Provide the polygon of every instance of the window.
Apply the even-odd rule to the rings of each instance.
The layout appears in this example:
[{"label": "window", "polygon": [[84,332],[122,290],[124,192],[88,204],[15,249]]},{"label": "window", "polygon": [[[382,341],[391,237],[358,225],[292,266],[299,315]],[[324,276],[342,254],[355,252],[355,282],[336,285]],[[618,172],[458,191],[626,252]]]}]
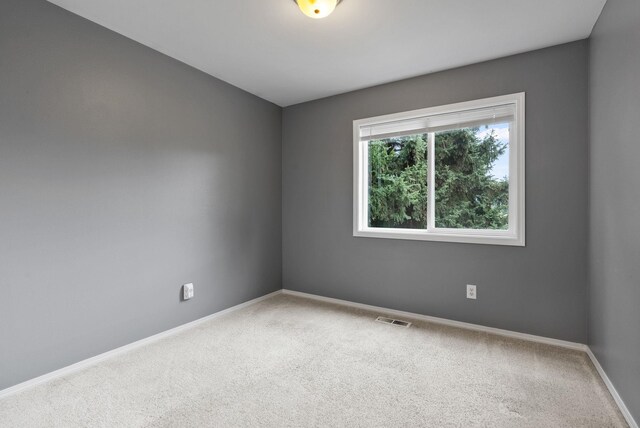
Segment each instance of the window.
[{"label": "window", "polygon": [[413,111],[354,121],[354,236],[524,246],[525,242],[524,205],[524,120],[525,94],[516,94]]}]

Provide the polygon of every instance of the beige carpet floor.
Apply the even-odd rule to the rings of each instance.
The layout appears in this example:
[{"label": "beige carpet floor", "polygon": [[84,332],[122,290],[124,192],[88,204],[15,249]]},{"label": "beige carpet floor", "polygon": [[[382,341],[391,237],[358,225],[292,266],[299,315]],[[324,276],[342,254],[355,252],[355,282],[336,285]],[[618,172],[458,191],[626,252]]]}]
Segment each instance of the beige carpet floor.
[{"label": "beige carpet floor", "polygon": [[205,323],[187,331],[101,363],[82,371],[0,400],[0,426],[5,427],[317,427],[623,427],[627,424],[584,353],[422,322],[405,328],[374,322],[376,314],[280,294],[265,301]]}]

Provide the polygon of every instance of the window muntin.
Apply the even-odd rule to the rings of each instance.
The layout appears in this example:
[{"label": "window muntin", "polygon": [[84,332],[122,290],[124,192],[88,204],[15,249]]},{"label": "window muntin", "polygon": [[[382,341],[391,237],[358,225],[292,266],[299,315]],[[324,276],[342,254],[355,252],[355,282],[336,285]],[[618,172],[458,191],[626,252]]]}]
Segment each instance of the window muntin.
[{"label": "window muntin", "polygon": [[513,245],[524,245],[524,93],[354,121],[354,236],[360,236]]}]

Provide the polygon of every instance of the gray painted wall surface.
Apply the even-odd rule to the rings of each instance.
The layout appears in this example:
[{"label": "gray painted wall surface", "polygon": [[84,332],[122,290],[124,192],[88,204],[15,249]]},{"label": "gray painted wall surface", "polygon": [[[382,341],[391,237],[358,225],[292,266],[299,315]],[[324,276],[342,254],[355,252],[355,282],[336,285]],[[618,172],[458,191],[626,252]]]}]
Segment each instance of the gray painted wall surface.
[{"label": "gray painted wall surface", "polygon": [[592,349],[636,420],[640,422],[640,180],[640,169],[637,164],[640,159],[639,125],[640,99],[640,2],[636,0],[609,0],[592,34],[590,62],[590,169],[591,173],[590,188],[590,284],[589,341]]},{"label": "gray painted wall surface", "polygon": [[[2,0],[0,10],[0,389],[281,288],[281,108],[269,103],[41,0]],[[180,285],[195,282],[195,300],[179,302]]]},{"label": "gray painted wall surface", "polygon": [[[583,41],[389,84],[289,107],[283,111],[283,274],[285,288],[365,303],[573,341],[586,342],[588,192],[587,65],[587,43]],[[526,186],[527,246],[523,248],[499,246],[359,238],[352,237],[352,120],[361,118],[512,93],[527,92],[526,143]],[[478,301],[465,299],[465,287],[468,283],[478,285]]]}]

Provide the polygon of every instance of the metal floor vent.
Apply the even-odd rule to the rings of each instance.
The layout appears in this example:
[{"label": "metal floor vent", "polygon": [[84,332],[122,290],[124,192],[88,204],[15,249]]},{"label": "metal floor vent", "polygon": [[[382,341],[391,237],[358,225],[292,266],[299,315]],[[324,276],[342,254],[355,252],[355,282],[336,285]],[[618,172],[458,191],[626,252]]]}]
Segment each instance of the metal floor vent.
[{"label": "metal floor vent", "polygon": [[407,328],[412,324],[409,322],[380,316],[376,318],[376,321],[401,327]]}]

